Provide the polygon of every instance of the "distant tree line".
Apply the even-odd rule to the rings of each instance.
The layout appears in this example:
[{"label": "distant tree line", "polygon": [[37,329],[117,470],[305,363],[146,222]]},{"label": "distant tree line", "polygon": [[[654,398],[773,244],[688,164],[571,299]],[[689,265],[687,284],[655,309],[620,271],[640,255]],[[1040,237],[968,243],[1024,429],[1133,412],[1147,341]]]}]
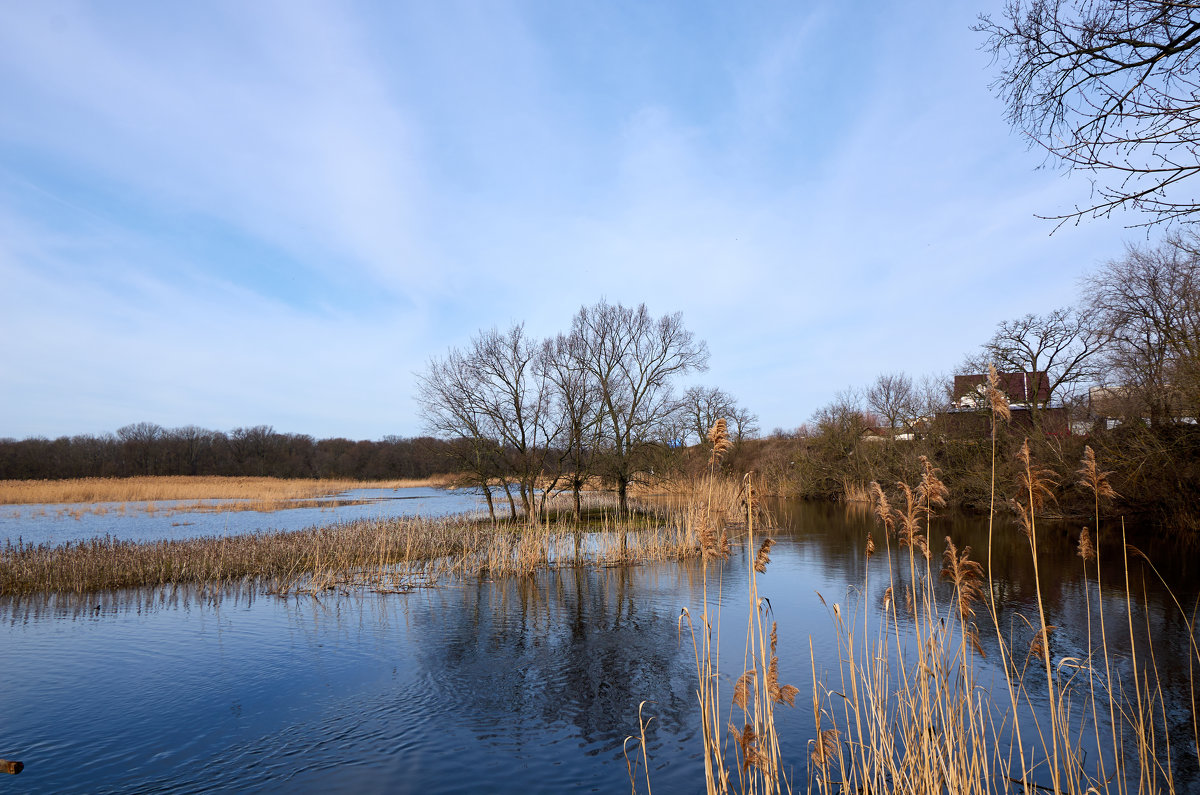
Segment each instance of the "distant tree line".
[{"label": "distant tree line", "polygon": [[269,426],[242,427],[224,433],[193,426],[166,428],[147,421],[123,426],[114,434],[65,436],[58,438],[0,439],[0,479],[45,479],[163,475],[266,476],[285,478],[318,478],[371,479],[420,478],[450,471],[452,444],[438,439],[388,436],[381,441],[355,441],[343,438],[315,439],[310,435],[276,432]]},{"label": "distant tree line", "polygon": [[616,490],[621,512],[627,511],[629,487],[674,461],[673,451],[700,442],[716,419],[725,416],[739,440],[757,432],[756,418],[724,391],[710,387],[693,387],[679,394],[675,385],[685,376],[708,369],[707,345],[684,326],[679,313],[654,318],[643,304],[632,308],[604,301],[579,309],[568,331],[546,339],[532,338],[518,322],[505,330],[481,330],[466,345],[431,360],[418,381],[418,400],[427,431],[454,444],[455,467],[483,490],[494,517],[494,494],[505,499],[514,518],[519,506],[530,516],[539,515],[552,491],[572,491],[577,516],[580,510],[580,490],[594,478]]}]

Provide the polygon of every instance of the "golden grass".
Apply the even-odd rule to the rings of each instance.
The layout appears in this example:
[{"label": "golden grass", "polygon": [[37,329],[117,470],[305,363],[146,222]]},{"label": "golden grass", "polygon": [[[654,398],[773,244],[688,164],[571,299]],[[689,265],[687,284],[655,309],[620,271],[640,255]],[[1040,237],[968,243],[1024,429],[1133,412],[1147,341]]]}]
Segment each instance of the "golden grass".
[{"label": "golden grass", "polygon": [[[1200,763],[1200,737],[1194,673],[1188,684],[1192,702],[1191,737],[1172,729],[1171,719],[1182,705],[1167,705],[1148,627],[1134,629],[1128,559],[1131,554],[1150,561],[1139,551],[1125,544],[1124,614],[1128,617],[1128,636],[1111,638],[1105,631],[1097,546],[1085,529],[1078,550],[1087,580],[1087,639],[1080,657],[1052,655],[1054,625],[1049,624],[1039,577],[1034,578],[1030,619],[1004,627],[994,605],[991,572],[949,538],[939,567],[928,545],[930,522],[948,494],[933,465],[923,458],[919,485],[898,484],[896,509],[876,482],[868,488],[880,527],[880,543],[868,532],[863,545],[864,557],[886,556],[886,587],[873,591],[869,565],[854,604],[826,603],[839,649],[831,672],[820,670],[810,641],[814,735],[808,746],[807,791],[822,793],[1056,793],[1082,795],[1177,792],[1172,761],[1184,752]],[[707,562],[724,556],[701,490],[697,497],[705,565],[703,611],[695,623],[686,608],[681,617],[693,641],[707,793],[792,793],[796,785],[782,771],[773,708],[793,703],[797,690],[779,684],[775,628],[768,601],[759,594],[756,576],[769,566],[770,539],[755,547],[756,512],[746,512],[749,606],[744,673],[722,677],[717,667],[721,639],[710,616],[710,587],[715,587],[716,615],[721,611],[721,580],[708,571]],[[1026,452],[1022,454],[1021,496],[1014,506],[1037,573],[1037,510],[1053,488]],[[1089,449],[1078,472],[1099,503],[1114,496]],[[1177,619],[1189,630],[1189,671],[1200,666],[1195,617],[1176,601]],[[990,650],[997,652],[990,690],[978,667],[985,650],[977,621],[988,630]],[[1099,638],[1092,633],[1090,594],[1094,587],[1100,609]],[[951,586],[952,598],[942,604],[935,582],[939,576]],[[1094,738],[1096,753],[1088,754],[1082,739]],[[721,681],[732,682],[732,693],[721,693]]]},{"label": "golden grass", "polygon": [[848,481],[843,481],[843,486],[842,501],[848,503],[871,503],[872,499],[870,487],[846,480]]},{"label": "golden grass", "polygon": [[88,593],[121,588],[252,580],[277,593],[365,587],[386,592],[433,584],[446,577],[528,575],[545,568],[575,566],[606,566],[648,561],[682,560],[699,554],[697,533],[679,516],[647,511],[619,521],[614,507],[590,509],[583,524],[568,520],[566,508],[537,523],[498,523],[461,517],[434,519],[406,518],[361,520],[297,531],[137,543],[108,537],[54,546],[6,543],[0,550],[0,596],[44,592]]},{"label": "golden grass", "polygon": [[[818,792],[961,793],[1140,793],[1177,792],[1170,760],[1188,740],[1172,733],[1153,653],[1153,642],[1129,624],[1127,638],[1092,637],[1089,586],[1087,641],[1083,657],[1053,657],[1041,583],[1035,579],[1031,617],[1016,629],[1003,629],[988,596],[983,566],[972,560],[970,548],[959,551],[949,537],[939,575],[954,588],[949,604],[938,603],[934,564],[923,541],[934,496],[945,496],[933,482],[936,471],[927,466],[921,487],[901,491],[917,494],[916,510],[892,510],[878,487],[873,486],[889,562],[895,553],[899,568],[890,567],[880,623],[875,605],[864,598],[857,609],[833,604],[830,610],[839,647],[838,665],[827,677],[814,670],[813,697],[818,741],[809,770],[809,788]],[[1036,566],[1038,555],[1034,505],[1046,494],[1036,464],[1023,456],[1021,528]],[[999,688],[995,693],[984,687],[977,667],[984,650],[975,621],[977,609],[996,639]],[[1085,573],[1094,572],[1095,548],[1084,535],[1079,546]],[[1080,747],[1083,736],[1093,738],[1099,753],[1090,755]],[[1200,734],[1193,724],[1192,752],[1200,760]],[[1119,676],[1113,661],[1124,657],[1132,668]],[[1180,608],[1179,617],[1195,636],[1194,619]],[[1132,616],[1127,572],[1124,611]],[[1194,642],[1189,650],[1193,665],[1200,662],[1200,654]],[[863,552],[869,557],[875,548],[870,536]],[[860,593],[871,594],[869,578]]]},{"label": "golden grass", "polygon": [[361,481],[332,479],[286,479],[263,477],[170,476],[121,478],[93,478],[58,480],[0,480],[0,504],[75,504],[149,502],[181,500],[242,500],[264,505],[299,499],[316,499],[352,489],[371,488],[446,487],[455,483],[451,475],[412,480]]}]

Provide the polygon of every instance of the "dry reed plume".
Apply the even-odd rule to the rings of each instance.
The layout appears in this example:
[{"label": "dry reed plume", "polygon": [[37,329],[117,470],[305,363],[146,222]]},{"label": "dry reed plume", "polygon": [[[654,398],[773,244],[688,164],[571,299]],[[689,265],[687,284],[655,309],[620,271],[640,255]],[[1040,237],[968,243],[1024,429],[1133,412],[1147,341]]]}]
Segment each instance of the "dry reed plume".
[{"label": "dry reed plume", "polygon": [[999,388],[999,376],[994,364],[988,364],[987,384],[985,390],[985,398],[994,417],[1008,423],[1011,419],[1011,411],[1007,397]]}]

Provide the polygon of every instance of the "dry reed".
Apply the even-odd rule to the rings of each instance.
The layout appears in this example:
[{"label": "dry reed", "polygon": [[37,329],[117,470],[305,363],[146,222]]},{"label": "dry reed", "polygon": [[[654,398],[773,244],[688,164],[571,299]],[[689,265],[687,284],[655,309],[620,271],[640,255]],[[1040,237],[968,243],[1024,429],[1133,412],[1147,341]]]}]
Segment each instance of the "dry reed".
[{"label": "dry reed", "polygon": [[158,476],[154,477],[68,479],[64,480],[0,480],[0,504],[70,504],[148,502],[187,500],[242,500],[260,504],[326,497],[351,489],[370,488],[446,487],[454,483],[452,476],[438,476],[417,480],[360,481],[327,479],[286,479],[263,477]]},{"label": "dry reed", "polygon": [[699,536],[682,516],[648,512],[618,520],[614,504],[609,510],[592,510],[583,524],[565,520],[507,524],[460,517],[433,519],[407,518],[360,520],[297,531],[136,543],[107,537],[53,546],[8,542],[0,548],[0,595],[46,592],[84,593],[120,588],[254,579],[273,592],[359,587],[388,591],[435,583],[443,577],[528,575],[545,568],[587,565],[600,566],[691,558],[699,553]]},{"label": "dry reed", "polygon": [[[680,615],[680,631],[686,625],[693,646],[697,680],[696,696],[701,712],[701,736],[707,793],[728,793],[734,788],[734,774],[741,791],[771,794],[792,789],[783,771],[774,717],[775,705],[793,706],[799,688],[778,682],[777,627],[770,619],[770,603],[758,595],[758,577],[770,563],[771,537],[756,541],[767,521],[753,478],[747,475],[736,489],[717,474],[725,428],[724,422],[717,422],[710,433],[714,453],[710,458],[708,476],[703,488],[694,493],[690,511],[704,545],[702,607],[697,623],[686,607]],[[731,500],[738,505],[739,528],[744,520],[748,573],[749,603],[753,606],[747,623],[746,650],[741,671],[726,709],[721,698],[719,662],[720,636],[714,625],[719,626],[722,594],[722,569],[716,565],[728,559],[730,548],[725,519]],[[709,595],[715,591],[715,609],[710,606]]]},{"label": "dry reed", "polygon": [[[1052,659],[1053,625],[1048,623],[1038,568],[1038,513],[1054,495],[1054,484],[1030,456],[1027,444],[1020,454],[1019,497],[1013,504],[1034,565],[1034,601],[1037,612],[1024,639],[1005,632],[998,617],[990,569],[992,526],[989,521],[987,570],[948,536],[939,574],[953,592],[945,610],[939,602],[927,537],[935,508],[945,504],[947,492],[931,462],[922,459],[919,485],[897,484],[901,507],[895,509],[878,483],[869,486],[883,549],[867,533],[865,558],[883,554],[888,578],[880,612],[871,594],[869,566],[859,612],[828,604],[839,649],[832,683],[819,674],[812,648],[814,736],[809,743],[808,789],[823,793],[1056,793],[1078,795],[1176,792],[1168,706],[1158,679],[1152,639],[1139,637],[1134,628],[1128,559],[1124,587],[1128,637],[1110,640],[1105,631],[1103,591],[1098,576],[1099,545],[1085,527],[1077,545],[1086,570],[1094,572],[1100,615],[1100,643],[1092,639],[1090,589],[1085,657]],[[717,659],[720,641],[709,620],[710,563],[724,560],[729,548],[715,546],[705,558],[704,613],[696,626],[685,608],[680,622],[690,628],[695,655],[708,793],[792,791],[792,783],[782,776],[772,705],[794,703],[796,688],[778,685],[777,632],[755,578],[769,564],[770,538],[757,547],[754,540],[755,510],[745,512],[750,603],[746,661],[733,686],[728,720],[722,716]],[[994,634],[1001,691],[986,689],[976,667],[985,651],[977,621],[982,613]],[[1115,496],[1089,448],[1080,468],[1081,483],[1094,493],[1096,507]],[[1175,607],[1191,634],[1189,670],[1200,662],[1195,620],[1176,600]],[[1200,724],[1194,679],[1191,684],[1193,751],[1200,763]],[[714,468],[710,468],[707,500],[699,493],[701,523],[713,512]],[[997,422],[1005,419],[1007,404],[993,382],[990,398]],[[1081,738],[1088,729],[1100,754],[1092,759],[1081,748]],[[1125,554],[1142,558],[1158,574],[1141,550],[1125,545]],[[893,589],[904,592],[905,612],[898,610]],[[1112,658],[1127,656],[1126,668],[1120,676]],[[719,576],[715,578],[717,614],[721,605]],[[892,541],[906,554],[893,560]],[[1017,641],[1026,644],[1024,655],[1013,653]]]},{"label": "dry reed", "polygon": [[[892,510],[883,491],[873,485],[877,515],[885,529],[895,525],[907,561],[912,615],[899,613],[891,596],[897,584],[890,580],[883,597],[883,624],[871,629],[874,603],[863,598],[861,613],[830,607],[840,650],[831,685],[813,671],[815,738],[810,744],[809,786],[819,792],[962,793],[1050,792],[1075,794],[1176,792],[1168,709],[1156,670],[1153,642],[1135,632],[1126,560],[1125,606],[1129,635],[1112,645],[1104,633],[1102,592],[1096,579],[1101,614],[1101,641],[1094,644],[1089,620],[1084,658],[1062,656],[1052,665],[1053,625],[1048,623],[1038,576],[1037,513],[1054,494],[1051,485],[1025,448],[1021,455],[1019,521],[1034,564],[1036,617],[1030,622],[1024,665],[1014,664],[1014,638],[1002,632],[982,566],[948,537],[940,573],[955,594],[944,613],[936,601],[930,562],[912,553],[928,531],[930,508],[942,492],[931,482],[937,473],[923,461],[923,484],[914,490],[899,483],[905,507]],[[984,688],[976,667],[984,649],[974,619],[982,606],[995,630],[1000,659],[998,667],[1008,701]],[[1098,500],[1113,497],[1089,449],[1079,472]],[[1086,528],[1079,538],[1079,553],[1088,572],[1100,550]],[[1191,664],[1200,663],[1194,620],[1177,602],[1175,606],[1191,633]],[[1079,745],[1085,730],[1094,739],[1100,758],[1089,758]],[[1200,762],[1200,725],[1192,714],[1193,751]],[[1120,677],[1111,658],[1128,653],[1128,670]],[[891,562],[891,532],[884,532],[890,579],[898,573]],[[1126,555],[1145,556],[1128,546]]]}]

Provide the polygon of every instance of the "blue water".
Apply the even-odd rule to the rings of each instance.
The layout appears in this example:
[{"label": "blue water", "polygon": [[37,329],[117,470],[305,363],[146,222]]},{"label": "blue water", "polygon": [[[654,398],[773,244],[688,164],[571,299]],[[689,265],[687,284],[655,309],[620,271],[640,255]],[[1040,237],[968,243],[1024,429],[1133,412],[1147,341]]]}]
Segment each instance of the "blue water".
[{"label": "blue water", "polygon": [[[139,502],[86,505],[0,505],[0,541],[57,544],[108,535],[125,540],[179,539],[215,535],[236,535],[269,530],[295,530],[357,519],[411,516],[433,517],[483,511],[482,495],[475,489],[448,490],[425,487],[399,489],[358,489],[342,492],[329,498],[338,504],[316,507],[299,507],[267,512],[253,511],[175,511],[181,505],[193,506],[197,501],[160,501],[153,503],[154,511],[146,511],[150,503]],[[233,500],[203,501],[215,505]]]},{"label": "blue water", "polygon": [[[679,625],[682,607],[698,618],[704,600],[698,563],[567,569],[525,578],[462,581],[413,593],[277,597],[251,586],[126,591],[86,597],[0,599],[0,758],[19,759],[27,766],[21,776],[0,778],[0,793],[217,792],[630,793],[625,747],[636,758],[639,704],[645,704],[651,787],[662,794],[704,790],[692,639]],[[821,507],[792,506],[779,512],[784,523],[758,586],[779,626],[779,681],[800,687],[795,708],[776,707],[784,763],[796,791],[805,791],[813,724],[811,654],[818,677],[836,692],[839,652],[832,605],[848,620],[877,622],[889,568],[882,550],[868,565],[861,551],[870,519]],[[1187,679],[1190,632],[1165,591],[1137,568],[1131,616],[1138,633],[1151,632],[1176,743],[1172,760],[1181,792],[1197,786]],[[1087,644],[1084,591],[1087,587],[1070,539],[1046,535],[1041,573],[1055,661],[1080,656]],[[723,713],[744,660],[749,552],[737,548],[728,562],[712,571],[722,585],[720,630]],[[1018,615],[1031,616],[1031,569],[1023,537],[996,545],[1003,624],[1021,638]],[[1105,617],[1118,669],[1129,668],[1124,593],[1111,576],[1105,590]],[[1186,606],[1197,599],[1190,563],[1165,555],[1165,570]],[[989,656],[977,663],[980,683],[997,683],[995,636],[981,637]],[[962,520],[938,529],[981,549],[980,524]],[[1034,709],[1045,702],[1033,670],[1026,681]],[[905,585],[905,561],[892,569],[897,594]],[[646,790],[641,767],[635,769],[639,793]],[[718,606],[710,581],[709,606]]]}]

